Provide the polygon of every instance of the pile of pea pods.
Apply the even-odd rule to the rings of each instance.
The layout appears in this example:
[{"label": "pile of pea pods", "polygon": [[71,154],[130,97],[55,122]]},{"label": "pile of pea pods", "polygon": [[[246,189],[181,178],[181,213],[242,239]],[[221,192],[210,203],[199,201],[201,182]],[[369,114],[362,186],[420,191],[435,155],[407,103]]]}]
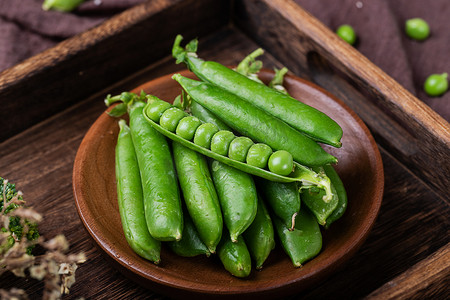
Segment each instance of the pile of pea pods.
[{"label": "pile of pea pods", "polygon": [[116,148],[116,175],[119,209],[125,237],[130,246],[138,255],[157,264],[161,259],[161,244],[165,243],[170,251],[184,257],[217,254],[225,269],[236,277],[248,277],[253,267],[261,269],[278,241],[296,268],[315,257],[322,249],[322,232],[343,215],[347,206],[347,198],[344,186],[332,165],[337,162],[336,158],[323,150],[319,142],[341,148],[342,128],[325,114],[291,97],[281,84],[288,69],[275,70],[274,79],[267,85],[259,80],[257,74],[263,64],[255,58],[263,53],[258,49],[246,57],[234,70],[212,61],[205,61],[197,57],[197,40],[190,41],[183,49],[180,45],[182,37],[177,35],[172,52],[177,63],[183,62],[201,80],[194,80],[175,74],[172,78],[182,86],[182,94],[171,104],[152,95],[125,92],[112,98],[109,94],[105,100],[107,106],[119,102],[108,113],[117,118],[125,113],[129,114],[129,126],[123,118],[118,121],[120,128]]}]

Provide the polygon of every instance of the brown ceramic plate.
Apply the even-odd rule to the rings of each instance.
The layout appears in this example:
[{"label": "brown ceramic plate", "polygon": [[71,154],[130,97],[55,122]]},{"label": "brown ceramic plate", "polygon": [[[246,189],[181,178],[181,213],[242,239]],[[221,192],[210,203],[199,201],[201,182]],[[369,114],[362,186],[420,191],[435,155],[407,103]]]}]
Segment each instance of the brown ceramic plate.
[{"label": "brown ceramic plate", "polygon": [[[384,179],[381,157],[375,142],[368,129],[355,113],[339,100],[320,88],[297,77],[288,76],[284,84],[292,96],[324,112],[338,122],[343,129],[342,148],[336,149],[325,145],[325,149],[337,157],[339,162],[336,168],[348,192],[348,208],[344,216],[327,230],[323,231],[323,249],[319,255],[299,269],[293,267],[290,260],[279,246],[272,252],[261,271],[253,271],[247,279],[239,279],[232,276],[223,268],[217,257],[205,257],[185,258],[174,255],[166,248],[162,248],[161,265],[155,265],[136,255],[128,245],[123,234],[118,208],[116,193],[114,163],[114,152],[118,130],[117,120],[104,113],[95,122],[85,136],[80,146],[74,163],[73,186],[76,204],[81,219],[90,235],[120,269],[147,287],[173,297],[192,296],[201,297],[276,298],[298,292],[323,279],[333,272],[353,255],[364,241],[373,225],[379,210],[383,195]],[[135,93],[143,90],[171,102],[181,90],[178,84],[168,75],[147,83],[135,89]],[[274,74],[269,71],[263,71],[261,77],[266,80]],[[189,72],[183,71],[183,75],[192,76]]]}]

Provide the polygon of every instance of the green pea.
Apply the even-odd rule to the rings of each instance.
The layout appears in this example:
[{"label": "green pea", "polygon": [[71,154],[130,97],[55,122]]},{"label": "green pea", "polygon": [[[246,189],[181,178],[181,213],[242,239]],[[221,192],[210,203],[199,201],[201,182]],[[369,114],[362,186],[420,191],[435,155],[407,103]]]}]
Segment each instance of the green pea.
[{"label": "green pea", "polygon": [[410,38],[421,41],[427,39],[430,33],[430,28],[427,22],[424,20],[420,18],[414,18],[407,20],[405,23],[405,29],[406,33]]},{"label": "green pea", "polygon": [[152,102],[149,102],[146,113],[148,117],[152,119],[154,122],[159,123],[161,115],[168,109],[171,107],[170,103],[163,101],[156,101]]},{"label": "green pea", "polygon": [[448,89],[448,76],[447,72],[442,74],[433,74],[429,76],[426,80],[424,84],[424,89],[426,93],[430,96],[439,96],[445,93]]},{"label": "green pea", "polygon": [[284,150],[279,150],[275,152],[270,156],[268,163],[269,170],[274,173],[285,176],[289,175],[293,170],[293,159],[292,155],[288,152]]},{"label": "green pea", "polygon": [[336,32],[338,36],[351,45],[354,45],[356,41],[357,37],[355,32],[352,26],[348,25],[349,24],[346,24],[339,26]]},{"label": "green pea", "polygon": [[248,137],[240,136],[231,141],[229,148],[228,155],[229,158],[235,160],[242,162],[245,162],[249,148],[254,144],[252,140]]},{"label": "green pea", "polygon": [[247,164],[261,168],[263,168],[267,167],[268,161],[269,158],[272,153],[272,149],[267,145],[262,143],[258,143],[251,146],[248,151],[246,159]]},{"label": "green pea", "polygon": [[170,132],[175,132],[177,126],[180,120],[186,116],[185,112],[175,107],[172,107],[163,112],[163,113],[160,118],[160,125],[167,130],[172,131]]},{"label": "green pea", "polygon": [[225,130],[221,130],[214,134],[212,138],[211,143],[211,151],[212,151],[221,155],[227,156],[230,144],[235,137],[235,136],[231,131]]},{"label": "green pea", "polygon": [[219,130],[217,126],[211,123],[204,123],[198,127],[195,133],[193,142],[198,145],[205,148],[210,149],[211,143],[212,138],[215,133],[219,131]]},{"label": "green pea", "polygon": [[192,140],[197,129],[202,123],[198,118],[192,116],[189,116],[182,118],[179,122],[176,128],[176,134],[183,138],[187,140]]}]

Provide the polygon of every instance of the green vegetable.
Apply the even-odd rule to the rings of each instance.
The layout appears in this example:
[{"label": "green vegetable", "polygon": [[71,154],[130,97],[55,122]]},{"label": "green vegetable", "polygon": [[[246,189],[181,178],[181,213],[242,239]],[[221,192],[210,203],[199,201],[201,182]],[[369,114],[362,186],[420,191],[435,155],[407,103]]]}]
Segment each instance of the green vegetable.
[{"label": "green vegetable", "polygon": [[172,144],[175,163],[179,181],[186,205],[188,211],[203,242],[208,248],[211,253],[215,252],[216,247],[220,240],[222,233],[223,220],[218,197],[208,168],[206,157],[176,142]]},{"label": "green vegetable", "polygon": [[68,12],[73,10],[76,8],[86,0],[44,0],[42,7],[45,10],[54,10],[64,12]]},{"label": "green vegetable", "polygon": [[147,116],[144,117],[143,110],[146,105],[144,101],[147,96],[142,92],[139,96],[133,93],[123,93],[115,97],[108,96],[105,100],[105,104],[108,106],[116,102],[124,102],[114,107],[109,114],[114,116],[118,116],[128,111],[130,119],[130,129],[140,171],[144,198],[144,203],[145,215],[148,229],[153,238],[162,241],[180,240],[183,229],[183,216],[180,197],[175,169],[168,143],[164,136],[152,127],[146,120]]},{"label": "green vegetable", "polygon": [[251,272],[251,257],[247,247],[244,240],[240,235],[236,242],[231,242],[229,234],[224,234],[219,244],[218,249],[218,256],[226,270],[230,272],[234,276],[242,278],[249,276]]},{"label": "green vegetable", "polygon": [[232,140],[229,147],[228,156],[231,159],[245,163],[249,148],[254,144],[252,140],[249,138],[244,136],[240,136]]},{"label": "green vegetable", "polygon": [[294,172],[288,176],[282,176],[263,169],[252,166],[248,164],[231,159],[225,156],[220,155],[196,144],[184,139],[181,137],[161,127],[161,126],[154,122],[147,116],[146,111],[152,107],[157,102],[161,100],[153,96],[147,96],[150,98],[146,108],[144,110],[144,116],[152,127],[172,140],[178,142],[183,145],[202,154],[235,168],[250,174],[262,177],[269,180],[281,182],[292,182],[296,181],[301,182],[303,187],[317,186],[326,190],[326,196],[323,201],[329,201],[332,196],[331,194],[329,178],[321,174],[316,173],[311,169],[294,162]]},{"label": "green vegetable", "polygon": [[202,123],[200,120],[195,117],[191,116],[186,116],[180,120],[177,127],[176,128],[176,134],[187,140],[192,140],[197,129]]},{"label": "green vegetable", "polygon": [[261,69],[263,65],[261,60],[256,60],[256,58],[264,53],[263,49],[259,48],[260,49],[257,49],[251,53],[240,62],[236,68],[236,72],[240,73],[248,78],[260,83],[264,83],[258,78],[257,74]]},{"label": "green vegetable", "polygon": [[286,176],[290,174],[292,171],[294,167],[292,155],[288,152],[284,150],[279,150],[275,152],[269,157],[268,164],[268,166],[270,171],[278,174]]},{"label": "green vegetable", "polygon": [[349,24],[346,24],[339,26],[337,30],[336,29],[336,34],[345,41],[351,45],[354,45],[357,39],[357,37],[355,31],[352,26],[348,25]]},{"label": "green vegetable", "polygon": [[336,163],[337,159],[325,151],[315,142],[297,131],[282,121],[236,96],[214,85],[205,82],[197,81],[175,74],[173,77],[191,97],[195,101],[205,107],[229,126],[243,135],[248,137],[255,141],[265,143],[275,150],[285,150],[291,153],[295,161],[308,166],[316,166],[328,163]]},{"label": "green vegetable", "polygon": [[[205,61],[196,57],[197,41],[194,40],[188,43],[185,50],[180,45],[183,36],[178,35],[175,40],[172,51],[177,63],[183,62],[187,64],[188,68],[197,75],[200,79],[211,83],[251,103],[259,108],[276,117],[312,138],[320,142],[326,143],[337,147],[341,147],[342,130],[338,124],[322,112],[295,99],[284,93],[248,78],[247,77],[216,62],[210,61]],[[221,118],[221,114],[211,111]],[[210,108],[200,101],[207,109]],[[271,146],[270,143],[265,143]],[[271,147],[275,149],[278,147]]]},{"label": "green vegetable", "polygon": [[424,89],[426,93],[430,96],[439,96],[445,93],[448,89],[448,76],[447,72],[442,74],[433,74],[429,76],[426,80],[424,84]]},{"label": "green vegetable", "polygon": [[[192,115],[197,117],[205,123],[212,123],[217,126],[220,130],[226,130],[230,131],[232,129],[224,123],[224,122],[219,119],[207,109],[196,102],[192,100],[189,104],[189,107]],[[154,121],[157,122],[159,121]]]},{"label": "green vegetable", "polygon": [[160,118],[159,123],[163,128],[172,132],[175,132],[176,129],[180,120],[186,117],[186,113],[179,109],[175,107],[171,107],[163,112]]},{"label": "green vegetable", "polygon": [[210,149],[211,145],[211,142],[212,138],[219,130],[217,126],[211,123],[202,123],[197,129],[195,133],[193,142],[201,147],[205,148]]},{"label": "green vegetable", "polygon": [[341,218],[345,212],[347,207],[347,194],[344,185],[335,169],[329,165],[325,165],[323,168],[326,174],[330,179],[331,183],[336,191],[336,194],[338,198],[338,204],[336,208],[326,220],[325,228],[329,228],[331,224]]},{"label": "green vegetable", "polygon": [[246,159],[247,164],[260,168],[266,168],[268,165],[268,160],[272,153],[272,149],[267,145],[262,143],[256,143],[258,144],[253,144],[249,149],[247,154]]},{"label": "green vegetable", "polygon": [[164,101],[157,101],[159,102],[153,104],[152,106],[147,108],[146,110],[146,114],[149,118],[155,122],[160,123],[160,119],[163,113],[171,107],[173,106],[169,103]]},{"label": "green vegetable", "polygon": [[[257,207],[257,199],[256,188],[252,176],[239,170],[216,161],[211,161],[211,173],[219,198],[222,209],[225,224],[228,229],[226,232],[231,235],[231,239],[235,242],[242,232],[245,231],[255,218]],[[196,106],[201,113],[197,117],[204,122],[203,118],[213,122],[218,121],[217,117],[206,110],[202,110],[200,105]],[[228,132],[226,126],[223,126],[222,132]]]},{"label": "green vegetable", "polygon": [[213,136],[211,140],[211,151],[216,153],[220,155],[227,156],[228,154],[231,142],[235,139],[235,135],[230,131],[226,130],[221,130],[216,133]]},{"label": "green vegetable", "polygon": [[295,218],[301,207],[301,201],[297,182],[283,183],[260,179],[257,182],[258,191],[260,191],[263,198],[273,212],[273,214],[283,222],[288,229],[293,230],[295,223]]},{"label": "green vegetable", "polygon": [[211,173],[213,180],[219,199],[222,210],[224,222],[230,233],[230,237],[233,242],[236,242],[238,238],[250,225],[253,221],[255,217],[257,209],[257,191],[252,176],[246,173],[222,163],[214,160],[211,164]]},{"label": "green vegetable", "polygon": [[301,267],[303,263],[315,257],[320,251],[322,247],[322,237],[320,229],[315,217],[311,214],[307,208],[302,208],[296,218],[295,226],[294,230],[289,230],[282,221],[275,217],[272,218],[277,233],[281,242],[283,248],[286,253],[291,259],[292,262],[295,267]]},{"label": "green vegetable", "polygon": [[269,83],[268,86],[281,92],[285,94],[289,94],[288,93],[286,89],[283,85],[284,78],[288,71],[289,70],[285,67],[284,67],[281,69],[274,68],[275,73],[274,77],[272,79]]},{"label": "green vegetable", "polygon": [[133,140],[135,147],[142,179],[144,195],[145,214],[150,234],[156,239],[163,241],[177,240],[181,239],[183,222],[180,198],[177,179],[169,146],[165,138],[146,122],[143,114],[144,102],[137,102],[130,107],[130,127]]},{"label": "green vegetable", "polygon": [[185,257],[191,257],[199,255],[205,255],[208,257],[210,256],[210,252],[207,246],[203,243],[195,226],[191,218],[188,213],[184,211],[184,218],[183,216],[184,223],[182,236],[181,240],[177,241],[173,241],[167,242],[168,247],[176,254]]},{"label": "green vegetable", "polygon": [[161,243],[153,238],[149,233],[144,213],[144,204],[142,187],[138,164],[132,139],[130,130],[125,121],[120,119],[119,123],[120,129],[118,136],[115,154],[116,159],[115,163],[119,212],[126,240],[132,249],[139,255],[157,264],[160,262],[160,257]]},{"label": "green vegetable", "polygon": [[428,38],[430,33],[430,28],[427,22],[424,20],[420,18],[411,18],[413,19],[408,19],[405,23],[405,31],[408,36],[413,39],[420,41],[422,41]]},{"label": "green vegetable", "polygon": [[260,197],[258,197],[258,201],[257,212],[254,220],[248,228],[243,234],[245,242],[250,253],[256,265],[256,269],[261,269],[264,263],[275,246],[274,231],[273,225],[268,211],[264,203]]},{"label": "green vegetable", "polygon": [[321,225],[325,225],[328,218],[338,206],[339,200],[337,193],[333,185],[331,187],[333,194],[331,201],[327,202],[322,201],[323,195],[323,191],[313,188],[302,191],[301,197],[302,201],[310,210],[316,218],[318,223]]}]

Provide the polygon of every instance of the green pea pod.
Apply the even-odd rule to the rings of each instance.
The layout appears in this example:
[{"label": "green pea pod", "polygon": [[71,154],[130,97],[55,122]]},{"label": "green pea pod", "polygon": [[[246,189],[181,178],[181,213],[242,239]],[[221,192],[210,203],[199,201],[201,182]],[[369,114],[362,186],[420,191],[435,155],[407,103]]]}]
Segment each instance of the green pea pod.
[{"label": "green pea pod", "polygon": [[230,233],[231,241],[236,242],[238,238],[250,225],[253,221],[255,217],[257,209],[257,191],[253,179],[251,175],[217,161],[212,161],[211,166],[211,173],[217,192],[222,210],[224,222]]},{"label": "green pea pod", "polygon": [[330,165],[323,166],[325,172],[329,178],[336,191],[337,196],[339,200],[336,208],[326,220],[325,228],[329,228],[331,224],[341,218],[345,212],[347,207],[347,194],[344,185],[335,169]]},{"label": "green pea pod", "polygon": [[256,141],[264,143],[268,145],[275,150],[285,150],[291,153],[295,161],[308,166],[319,166],[330,163],[336,163],[337,159],[322,148],[314,141],[279,119],[258,108],[250,103],[231,93],[217,86],[204,82],[190,79],[179,74],[175,74],[172,78],[176,80],[190,96],[192,99],[200,104],[217,116],[230,127],[240,133]]},{"label": "green pea pod", "polygon": [[[211,166],[214,183],[218,193],[224,217],[224,220],[233,241],[250,225],[255,217],[257,208],[257,198],[256,189],[252,177],[248,174],[223,164],[221,164],[217,161],[212,161]],[[203,121],[207,120],[219,127],[220,123],[217,117],[205,109],[199,104],[192,102],[191,103],[191,110],[194,116]],[[225,125],[220,129],[227,130],[230,129]],[[196,107],[193,111],[192,107]],[[236,190],[233,189],[236,185]]]},{"label": "green pea pod", "polygon": [[205,255],[208,257],[210,256],[210,252],[207,246],[203,243],[197,230],[192,220],[187,211],[185,211],[183,221],[184,219],[184,223],[182,237],[179,241],[173,241],[167,242],[168,247],[176,254],[180,256],[187,257],[193,257],[199,255]]},{"label": "green pea pod", "polygon": [[315,257],[320,252],[322,245],[322,237],[319,225],[314,217],[307,208],[302,208],[296,218],[295,228],[292,232],[285,226],[284,222],[275,216],[272,219],[274,223],[274,226],[279,237],[284,250],[290,258],[295,267],[301,267],[303,263]]},{"label": "green pea pod", "polygon": [[274,230],[271,218],[267,209],[264,203],[260,197],[258,197],[258,201],[257,212],[254,220],[248,228],[243,234],[245,242],[250,253],[252,257],[256,264],[256,269],[261,269],[264,263],[275,246],[274,234]]},{"label": "green pea pod", "polygon": [[160,262],[160,257],[161,243],[153,238],[148,231],[144,213],[144,208],[142,187],[138,164],[129,128],[124,120],[119,120],[120,129],[115,150],[115,163],[119,211],[126,240],[132,249],[139,255],[157,264]]},{"label": "green pea pod", "polygon": [[[325,194],[323,190],[315,188],[313,188],[302,190],[301,197],[303,203],[309,208],[316,218],[320,225],[325,225],[328,218],[335,210],[338,206],[339,200],[336,190],[333,184],[331,184],[331,188],[333,196],[329,202],[325,202],[322,200]],[[320,168],[315,168],[315,171],[325,172],[323,167],[318,167]]]},{"label": "green pea pod", "polygon": [[143,114],[143,110],[145,103],[138,101],[131,105],[129,110],[131,134],[136,151],[143,187],[145,214],[148,228],[151,235],[157,240],[166,241],[177,240],[181,239],[183,228],[183,217],[177,179],[171,153],[166,139],[146,121]]},{"label": "green pea pod", "polygon": [[175,164],[181,189],[183,194],[187,209],[203,242],[208,248],[211,253],[215,252],[216,247],[220,240],[222,233],[223,221],[219,201],[208,167],[206,157],[174,141],[172,145]]},{"label": "green pea pod", "polygon": [[226,270],[233,275],[237,277],[243,278],[249,276],[251,271],[251,257],[247,247],[243,238],[239,236],[236,242],[231,242],[229,234],[224,234],[218,246],[218,256]]},{"label": "green pea pod", "polygon": [[193,116],[195,116],[199,119],[203,121],[205,123],[211,123],[215,125],[220,129],[218,130],[226,130],[231,131],[231,128],[209,111],[205,108],[196,102],[191,100],[190,105],[190,110]]},{"label": "green pea pod", "polygon": [[282,183],[265,180],[259,180],[257,186],[263,198],[277,217],[286,224],[287,227],[293,230],[295,223],[295,218],[301,207],[301,202],[299,190],[296,182],[288,183]]},{"label": "green pea pod", "polygon": [[177,59],[177,63],[184,62],[192,72],[196,74],[200,79],[221,87],[229,92],[234,94],[285,122],[315,140],[321,142],[329,144],[337,147],[341,147],[342,128],[328,116],[322,112],[295,99],[290,96],[251,79],[216,62],[210,61],[205,61],[197,57],[195,53],[197,49],[197,41],[191,41],[184,50],[180,45],[182,40],[182,36],[178,35],[175,40],[172,51],[173,56]]},{"label": "green pea pod", "polygon": [[329,178],[322,173],[316,173],[310,168],[294,162],[294,171],[288,176],[279,175],[264,169],[253,166],[246,163],[231,159],[230,158],[211,151],[179,136],[174,133],[163,128],[152,119],[148,114],[148,113],[155,101],[163,101],[155,97],[151,97],[144,111],[144,116],[151,126],[164,135],[172,140],[177,142],[191,149],[222,163],[238,169],[244,172],[264,178],[268,180],[279,182],[301,182],[303,187],[315,186],[322,188],[326,191],[326,197],[322,200],[329,201],[332,197]]}]

